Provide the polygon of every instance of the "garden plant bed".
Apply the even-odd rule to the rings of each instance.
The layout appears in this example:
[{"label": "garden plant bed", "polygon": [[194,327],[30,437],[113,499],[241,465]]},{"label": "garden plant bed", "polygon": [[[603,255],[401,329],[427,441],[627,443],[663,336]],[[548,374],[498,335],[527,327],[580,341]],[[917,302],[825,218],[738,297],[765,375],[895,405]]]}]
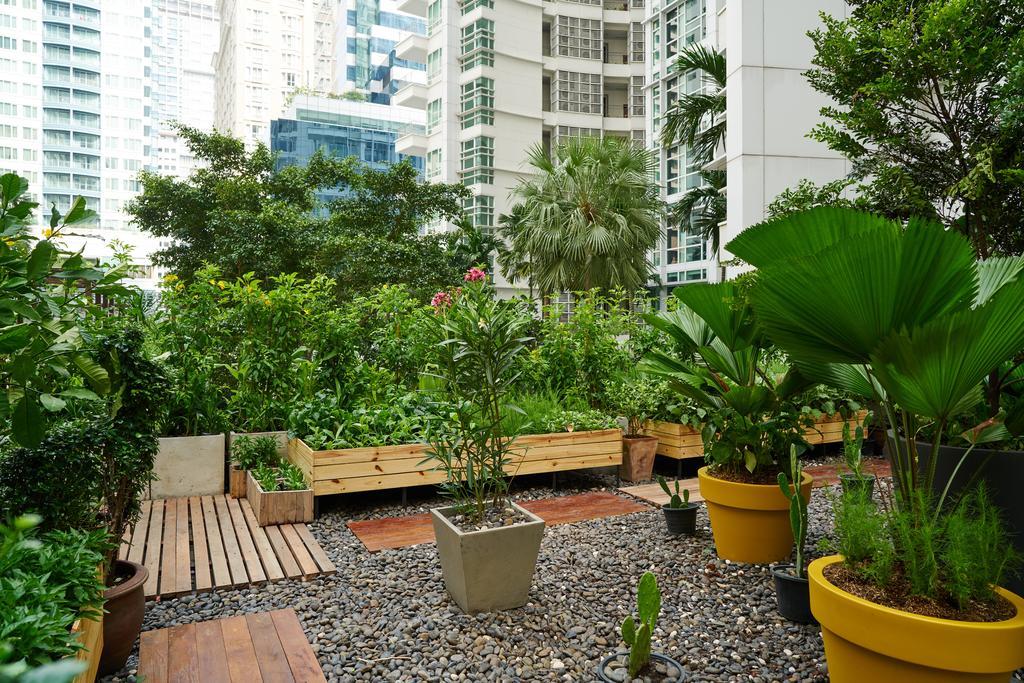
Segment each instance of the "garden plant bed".
[{"label": "garden plant bed", "polygon": [[[300,438],[289,440],[287,458],[302,470],[312,484],[313,496],[399,488],[441,483],[445,478],[444,472],[435,468],[435,463],[427,458],[428,444],[420,444],[314,451]],[[617,465],[622,462],[622,438],[620,429],[528,435],[517,437],[513,444],[511,458],[506,470],[511,475],[519,475],[560,472]]]},{"label": "garden plant bed", "polygon": [[86,669],[74,679],[74,683],[91,683],[95,680],[103,647],[103,617],[101,613],[96,620],[86,619],[78,619],[72,626],[72,633],[78,633],[83,649],[76,654],[75,659],[85,663]]},{"label": "garden plant bed", "polygon": [[[698,511],[698,536],[683,539],[667,536],[661,511],[653,508],[633,514],[555,526],[546,529],[528,606],[506,612],[468,616],[459,611],[444,589],[435,547],[423,545],[370,554],[346,527],[350,515],[340,510],[327,510],[309,527],[335,564],[346,567],[346,572],[303,583],[294,581],[178,597],[149,604],[144,628],[149,629],[293,607],[329,681],[439,680],[461,675],[466,680],[595,680],[595,668],[603,656],[621,649],[619,630],[626,608],[635,600],[634,584],[642,565],[657,573],[662,592],[662,616],[651,647],[681,662],[690,681],[828,681],[818,628],[789,623],[777,614],[770,570],[765,566],[730,563],[715,558],[705,510]],[[823,491],[813,495],[809,547],[831,528],[831,511]],[[393,517],[407,508],[391,503],[363,511],[369,517]],[[518,494],[518,500],[548,498],[552,493],[541,486]],[[426,499],[412,511],[422,513],[444,502],[441,498]]]},{"label": "garden plant bed", "polygon": [[311,522],[313,518],[313,508],[314,498],[312,489],[292,490],[264,491],[258,481],[253,477],[252,472],[247,472],[246,495],[258,524],[262,527],[274,525]]}]

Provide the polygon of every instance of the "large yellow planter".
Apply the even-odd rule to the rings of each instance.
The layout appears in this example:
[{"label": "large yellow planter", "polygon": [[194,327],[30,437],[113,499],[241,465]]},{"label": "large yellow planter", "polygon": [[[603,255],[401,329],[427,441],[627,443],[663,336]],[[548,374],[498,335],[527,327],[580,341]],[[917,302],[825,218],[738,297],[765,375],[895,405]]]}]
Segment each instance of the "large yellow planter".
[{"label": "large yellow planter", "polygon": [[824,568],[842,560],[836,555],[815,560],[808,567],[811,610],[820,623],[830,678],[833,683],[873,681],[898,681],[902,683],[972,683],[991,682],[1006,683],[1014,670],[1024,665],[1024,599],[999,587],[997,591],[1016,605],[1017,615],[1007,621],[987,623],[956,621],[912,614],[876,604],[848,593],[831,584],[823,575]]},{"label": "large yellow planter", "polygon": [[[784,560],[791,554],[794,542],[789,519],[789,501],[777,485],[760,485],[739,483],[716,478],[708,474],[708,466],[698,469],[700,492],[707,506],[717,553],[720,558],[738,562],[755,563],[771,563]],[[809,500],[813,478],[804,472],[800,490],[805,500]]]}]

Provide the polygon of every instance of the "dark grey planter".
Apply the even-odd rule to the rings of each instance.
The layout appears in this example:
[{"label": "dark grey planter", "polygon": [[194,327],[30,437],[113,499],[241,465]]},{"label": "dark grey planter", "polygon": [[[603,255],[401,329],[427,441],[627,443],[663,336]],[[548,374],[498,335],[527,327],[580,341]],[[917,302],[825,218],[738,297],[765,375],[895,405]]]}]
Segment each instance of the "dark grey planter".
[{"label": "dark grey planter", "polygon": [[699,506],[695,503],[689,503],[680,508],[672,508],[667,505],[662,506],[666,521],[668,533],[674,535],[695,535],[696,531],[696,522],[697,510]]},{"label": "dark grey planter", "polygon": [[[607,665],[617,659],[624,659],[628,658],[628,653],[624,652],[616,652],[602,659],[597,668],[597,673],[599,680],[608,683],[620,683],[628,679],[624,677],[618,678],[606,671]],[[660,683],[670,683],[681,682],[685,680],[684,668],[681,664],[672,658],[654,651],[650,655],[651,662],[659,662],[674,667],[679,674],[675,677],[662,678]]]},{"label": "dark grey planter", "polygon": [[792,572],[794,565],[790,564],[778,564],[771,568],[777,600],[778,612],[786,619],[797,623],[818,624],[811,611],[809,591],[809,582],[805,574],[802,578],[797,578]]},{"label": "dark grey planter", "polygon": [[876,478],[874,474],[863,474],[859,479],[854,473],[842,473],[839,476],[843,492],[848,493],[856,491],[866,492],[868,498],[872,498]]},{"label": "dark grey planter", "polygon": [[[993,502],[1001,511],[1006,528],[1017,551],[1024,554],[1024,470],[1024,451],[999,451],[974,449],[964,462],[951,486],[949,495],[955,499],[989,455],[993,456],[984,465],[984,471],[977,480],[984,484]],[[967,448],[940,445],[933,493],[938,496]],[[1002,586],[1019,595],[1024,595],[1024,570],[1013,576],[1006,576]],[[924,470],[930,461],[932,445],[918,441],[919,466]]]}]

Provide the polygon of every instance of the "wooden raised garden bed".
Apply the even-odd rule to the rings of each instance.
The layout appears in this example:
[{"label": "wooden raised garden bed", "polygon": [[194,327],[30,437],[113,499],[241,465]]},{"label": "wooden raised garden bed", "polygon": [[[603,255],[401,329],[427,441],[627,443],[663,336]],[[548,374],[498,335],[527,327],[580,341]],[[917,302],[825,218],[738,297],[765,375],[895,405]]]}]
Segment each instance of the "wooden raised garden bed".
[{"label": "wooden raised garden bed", "polygon": [[72,626],[72,633],[78,634],[79,640],[84,647],[76,653],[75,658],[80,661],[85,663],[86,669],[75,677],[74,683],[93,683],[96,679],[103,646],[103,617],[102,612],[97,620],[83,619],[77,619]]},{"label": "wooden raised garden bed", "polygon": [[[314,496],[398,488],[442,483],[445,479],[445,472],[435,469],[435,462],[426,461],[428,444],[420,444],[314,451],[300,439],[291,439],[288,446],[287,458],[302,470],[311,483]],[[622,462],[622,438],[620,429],[520,436],[514,443],[512,460],[507,467],[508,474],[530,474],[565,471],[617,465]]]},{"label": "wooden raised garden bed", "polygon": [[[658,421],[651,421],[646,424],[644,433],[658,438],[657,454],[676,459],[703,458],[704,452],[700,431],[687,425]],[[859,411],[848,420],[844,420],[841,415],[837,414],[822,417],[817,419],[814,426],[806,429],[804,433],[805,439],[812,445],[842,442],[843,424],[848,421],[853,429],[864,421],[867,411]]]},{"label": "wooden raised garden bed", "polygon": [[245,433],[239,433],[231,431],[228,435],[227,457],[229,466],[228,471],[228,493],[235,498],[246,498],[247,484],[247,471],[236,467],[232,461],[232,452],[235,440],[240,437],[249,437],[253,438],[264,437],[273,438],[277,443],[277,454],[283,459],[286,455],[288,437],[286,431],[280,431]]},{"label": "wooden raised garden bed", "polygon": [[312,522],[314,513],[313,498],[313,489],[272,491],[268,492],[264,491],[257,480],[252,476],[251,472],[247,472],[246,497],[249,501],[259,526]]}]

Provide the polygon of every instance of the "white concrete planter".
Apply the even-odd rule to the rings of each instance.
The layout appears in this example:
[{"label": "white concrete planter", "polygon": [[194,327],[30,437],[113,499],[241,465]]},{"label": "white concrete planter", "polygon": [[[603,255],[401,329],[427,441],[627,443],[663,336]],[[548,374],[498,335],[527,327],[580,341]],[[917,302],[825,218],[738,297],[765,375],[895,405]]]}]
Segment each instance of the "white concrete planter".
[{"label": "white concrete planter", "polygon": [[448,518],[454,514],[454,506],[432,509],[431,515],[446,588],[457,604],[467,613],[494,611],[519,607],[527,602],[545,525],[543,520],[527,510],[513,503],[512,506],[532,521],[503,527],[478,531],[464,532],[455,526]]},{"label": "white concrete planter", "polygon": [[157,479],[151,483],[149,491],[150,499],[221,494],[225,489],[225,436],[221,434],[181,437],[167,437],[159,439],[159,450],[155,460],[154,473]]}]

